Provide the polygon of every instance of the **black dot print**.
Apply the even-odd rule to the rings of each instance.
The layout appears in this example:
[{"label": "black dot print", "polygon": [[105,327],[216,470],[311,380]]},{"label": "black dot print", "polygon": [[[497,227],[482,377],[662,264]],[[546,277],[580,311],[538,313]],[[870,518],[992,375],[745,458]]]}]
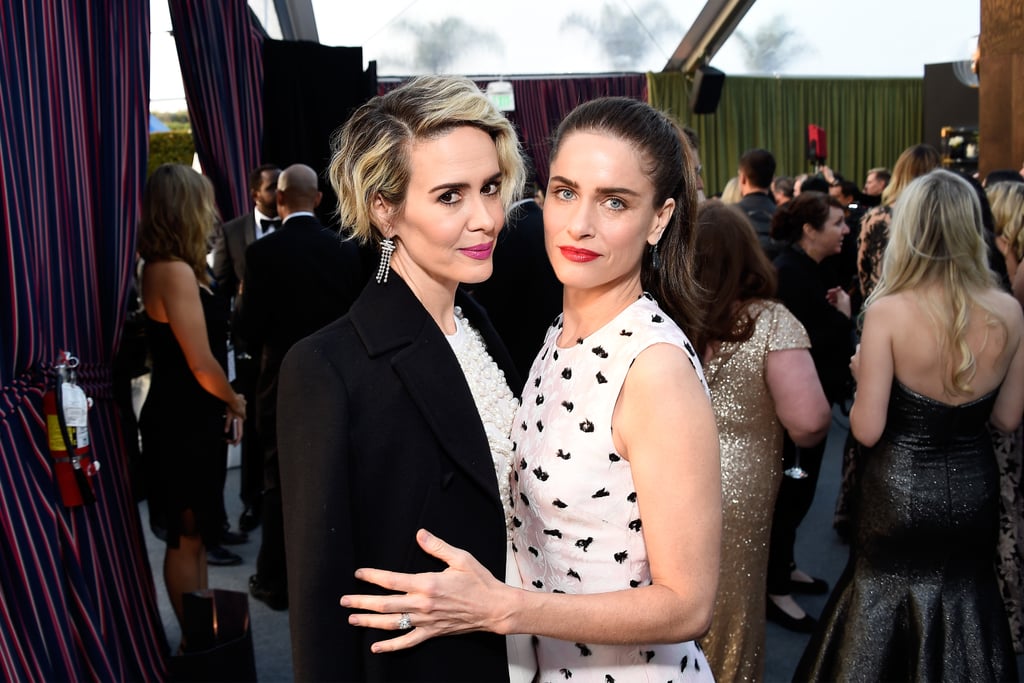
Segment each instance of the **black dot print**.
[{"label": "black dot print", "polygon": [[608,358],[608,354],[603,347],[599,346],[593,347],[592,352],[600,358],[604,359]]},{"label": "black dot print", "polygon": [[607,489],[602,487],[602,488],[595,492],[591,497],[597,499],[595,498],[600,498],[609,496],[610,494]]},{"label": "black dot print", "polygon": [[567,460],[571,459],[571,453],[565,452],[559,448],[555,456],[563,460]]},{"label": "black dot print", "polygon": [[537,467],[532,471],[535,476],[541,481],[547,481],[550,475],[541,468],[542,467]]},{"label": "black dot print", "polygon": [[572,375],[572,369],[567,367],[562,370],[562,371],[561,375],[563,379],[567,380],[571,379]]},{"label": "black dot print", "polygon": [[660,315],[656,314],[651,316],[651,321],[654,323],[659,324],[663,322],[664,320]]},{"label": "black dot print", "polygon": [[625,550],[614,554],[614,559],[618,564],[622,564],[628,557],[628,551]]},{"label": "black dot print", "polygon": [[630,521],[628,525],[629,529],[636,532],[640,531],[642,527],[642,523],[640,519],[636,519],[631,521]]},{"label": "black dot print", "polygon": [[570,413],[574,410],[574,406],[573,402],[569,401],[564,401],[560,404]]},{"label": "black dot print", "polygon": [[564,509],[568,507],[568,505],[559,499],[556,498],[552,503],[553,506],[560,509]]},{"label": "black dot print", "polygon": [[580,548],[583,552],[587,552],[588,548],[593,542],[593,537],[588,537],[585,539],[580,539],[575,542],[575,547]]},{"label": "black dot print", "polygon": [[609,460],[612,462],[619,462],[621,459],[621,457],[615,453],[609,453]]},{"label": "black dot print", "polygon": [[578,582],[582,580],[580,576],[576,571],[571,568],[567,571],[567,576],[571,578],[575,578]]},{"label": "black dot print", "polygon": [[585,433],[590,433],[594,432],[594,427],[593,423],[589,420],[583,420],[579,425],[581,431]]},{"label": "black dot print", "polygon": [[606,384],[608,380],[607,380],[603,374],[599,371],[600,372],[597,372],[595,376],[598,383],[599,384]]},{"label": "black dot print", "polygon": [[543,532],[545,535],[561,539],[563,536],[561,531],[557,529],[544,529]]},{"label": "black dot print", "polygon": [[542,405],[544,402],[544,398],[543,394],[538,394],[535,400],[536,405]]},{"label": "black dot print", "polygon": [[575,643],[575,645],[580,651],[580,656],[585,657],[590,656],[593,654],[589,647],[582,643]]}]

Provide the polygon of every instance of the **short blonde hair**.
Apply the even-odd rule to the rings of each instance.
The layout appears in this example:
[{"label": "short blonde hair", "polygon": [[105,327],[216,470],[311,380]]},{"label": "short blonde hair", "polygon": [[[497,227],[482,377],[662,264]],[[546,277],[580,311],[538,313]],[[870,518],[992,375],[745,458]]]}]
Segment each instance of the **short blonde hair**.
[{"label": "short blonde hair", "polygon": [[446,76],[425,76],[415,78],[383,96],[375,97],[357,110],[332,139],[332,157],[328,170],[328,176],[338,196],[338,213],[341,225],[362,243],[381,238],[380,227],[375,224],[372,206],[377,195],[400,210],[404,204],[411,174],[409,150],[414,141],[439,137],[459,126],[471,126],[486,132],[495,143],[501,175],[500,197],[507,217],[513,203],[520,197],[525,181],[526,171],[515,129],[473,82],[465,78]]},{"label": "short blonde hair", "polygon": [[198,281],[208,285],[210,280],[206,258],[210,234],[218,218],[212,184],[208,179],[191,168],[180,164],[164,164],[155,169],[147,182],[142,201],[142,213],[139,225],[138,254],[147,261],[180,260],[190,265]]},{"label": "short blonde hair", "polygon": [[989,186],[986,190],[994,221],[994,233],[998,236],[1002,236],[1007,240],[1009,248],[1014,255],[1018,262],[1024,259],[1024,183],[1012,181],[1001,181]]}]

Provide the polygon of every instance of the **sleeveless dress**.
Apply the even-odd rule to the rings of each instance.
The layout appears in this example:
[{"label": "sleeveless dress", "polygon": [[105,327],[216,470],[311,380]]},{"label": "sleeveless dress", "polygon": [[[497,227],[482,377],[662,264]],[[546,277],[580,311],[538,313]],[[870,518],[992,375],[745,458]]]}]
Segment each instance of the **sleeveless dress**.
[{"label": "sleeveless dress", "polygon": [[705,365],[719,435],[723,500],[721,569],[711,630],[700,642],[718,680],[759,682],[764,678],[766,627],[766,599],[768,556],[773,511],[782,476],[783,431],[765,376],[768,353],[788,349],[808,349],[811,343],[802,324],[778,301],[761,300],[747,304],[747,314],[756,319],[752,336],[744,342],[725,342]]},{"label": "sleeveless dress", "polygon": [[[563,318],[559,317],[548,331],[543,346],[532,367],[513,426],[513,549],[526,590],[584,594],[626,590],[652,583],[630,464],[615,452],[611,430],[611,415],[630,365],[642,351],[653,344],[668,343],[685,350],[703,384],[704,380],[698,360],[686,336],[646,293],[598,331],[566,350],[556,346]],[[703,653],[695,642],[641,645],[600,645],[538,637],[535,641],[540,681],[605,682],[612,681],[710,681],[714,679]]]},{"label": "sleeveless dress", "polygon": [[[191,370],[169,324],[151,319],[146,315],[145,332],[151,360],[151,377],[150,388],[140,415],[139,425],[145,459],[156,463],[159,491],[153,492],[162,499],[166,511],[167,545],[177,549],[182,532],[181,517],[185,510],[193,510],[200,536],[207,547],[217,544],[222,533],[221,509],[223,492],[220,473],[226,465],[227,447],[224,430],[226,410],[224,403],[201,387]],[[227,311],[224,301],[204,288],[199,289],[211,352],[222,367],[226,365]]]},{"label": "sleeveless dress", "polygon": [[819,628],[801,659],[794,679],[816,681],[1005,681],[1018,679],[1008,624],[997,584],[994,564],[999,508],[999,477],[986,424],[996,398],[996,391],[957,407],[925,397],[894,381],[884,433],[876,446],[864,449],[860,465],[858,503],[850,560],[826,606]]}]

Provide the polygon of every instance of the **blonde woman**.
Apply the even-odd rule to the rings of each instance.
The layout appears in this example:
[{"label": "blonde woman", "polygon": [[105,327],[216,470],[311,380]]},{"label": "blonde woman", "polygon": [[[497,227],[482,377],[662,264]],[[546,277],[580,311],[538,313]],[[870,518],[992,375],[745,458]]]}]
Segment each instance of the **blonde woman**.
[{"label": "blonde woman", "polygon": [[859,385],[850,416],[851,430],[864,447],[850,559],[797,670],[795,680],[1003,681],[1017,679],[1016,663],[993,563],[998,527],[999,474],[985,423],[1007,430],[1017,427],[1024,412],[1024,317],[1017,302],[993,284],[981,230],[981,212],[977,196],[967,181],[938,169],[907,185],[892,223],[880,282],[868,301],[861,344],[850,365]]},{"label": "blonde woman", "polygon": [[[1011,433],[992,428],[993,445],[1001,475],[1001,514],[998,569],[1000,584],[1013,637],[1016,653],[1024,652],[1024,498],[1021,491],[1022,457],[1022,429],[1019,427]],[[1005,261],[1008,276],[1011,283],[1020,271],[1019,265],[1024,255],[1024,182],[1004,181],[987,186],[986,192],[993,216],[995,240],[996,246]]]},{"label": "blonde woman", "polygon": [[[278,425],[293,661],[296,680],[449,681],[509,680],[509,651],[518,641],[479,632],[434,641],[402,656],[375,656],[370,645],[386,634],[354,627],[338,601],[343,594],[375,590],[354,576],[357,567],[376,566],[402,572],[441,571],[445,565],[418,547],[414,534],[423,525],[471,550],[494,580],[519,583],[507,541],[511,533],[510,476],[512,449],[509,433],[517,402],[509,386],[521,387],[511,359],[481,308],[460,287],[460,283],[477,283],[491,276],[493,250],[510,208],[524,186],[525,170],[514,128],[469,79],[433,76],[418,78],[360,107],[338,133],[328,175],[338,194],[341,223],[352,227],[355,239],[381,247],[380,267],[344,317],[297,343],[285,357],[279,378]],[[411,628],[408,617],[395,614],[390,627]]]},{"label": "blonde woman", "polygon": [[137,250],[142,259],[141,289],[146,318],[146,335],[152,360],[151,385],[139,422],[145,456],[157,463],[167,517],[167,531],[164,576],[172,607],[181,624],[183,594],[207,587],[206,546],[217,543],[222,532],[220,511],[223,481],[216,475],[226,456],[225,439],[237,444],[246,412],[245,398],[233,391],[224,372],[227,314],[210,290],[206,258],[208,239],[216,218],[212,185],[207,179],[184,165],[165,164],[155,169],[145,189]]},{"label": "blonde woman", "polygon": [[1008,275],[1011,283],[1014,279],[1019,265],[1024,257],[1024,182],[1002,181],[987,187],[986,192],[992,210],[997,247],[1005,259]]}]

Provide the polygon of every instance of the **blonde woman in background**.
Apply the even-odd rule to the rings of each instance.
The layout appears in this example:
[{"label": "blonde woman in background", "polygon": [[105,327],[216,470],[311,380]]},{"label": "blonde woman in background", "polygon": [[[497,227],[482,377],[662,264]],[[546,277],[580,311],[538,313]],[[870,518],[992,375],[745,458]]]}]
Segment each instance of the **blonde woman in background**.
[{"label": "blonde woman in background", "polygon": [[850,416],[851,431],[863,448],[850,558],[794,676],[797,681],[1016,681],[1016,660],[993,564],[998,530],[999,474],[986,423],[1007,431],[1017,428],[1024,413],[1024,316],[1017,301],[996,286],[987,263],[978,197],[965,179],[938,169],[907,185],[893,219],[880,280],[868,301],[861,344],[850,362],[858,387]]},{"label": "blonde woman in background", "polygon": [[[1001,588],[1014,642],[1014,648],[1018,654],[1024,652],[1024,497],[1021,492],[1021,480],[1024,467],[1024,431],[1019,425],[1016,430],[1007,432],[992,428],[993,445],[1001,475],[1001,511],[998,570]],[[1004,181],[987,186],[986,191],[993,216],[996,247],[1004,258],[1009,279],[1013,282],[1024,254],[1024,182]]]},{"label": "blonde woman in background", "polygon": [[737,204],[742,198],[739,185],[739,181],[737,176],[733,176],[726,184],[721,194],[721,201],[725,204]]}]

